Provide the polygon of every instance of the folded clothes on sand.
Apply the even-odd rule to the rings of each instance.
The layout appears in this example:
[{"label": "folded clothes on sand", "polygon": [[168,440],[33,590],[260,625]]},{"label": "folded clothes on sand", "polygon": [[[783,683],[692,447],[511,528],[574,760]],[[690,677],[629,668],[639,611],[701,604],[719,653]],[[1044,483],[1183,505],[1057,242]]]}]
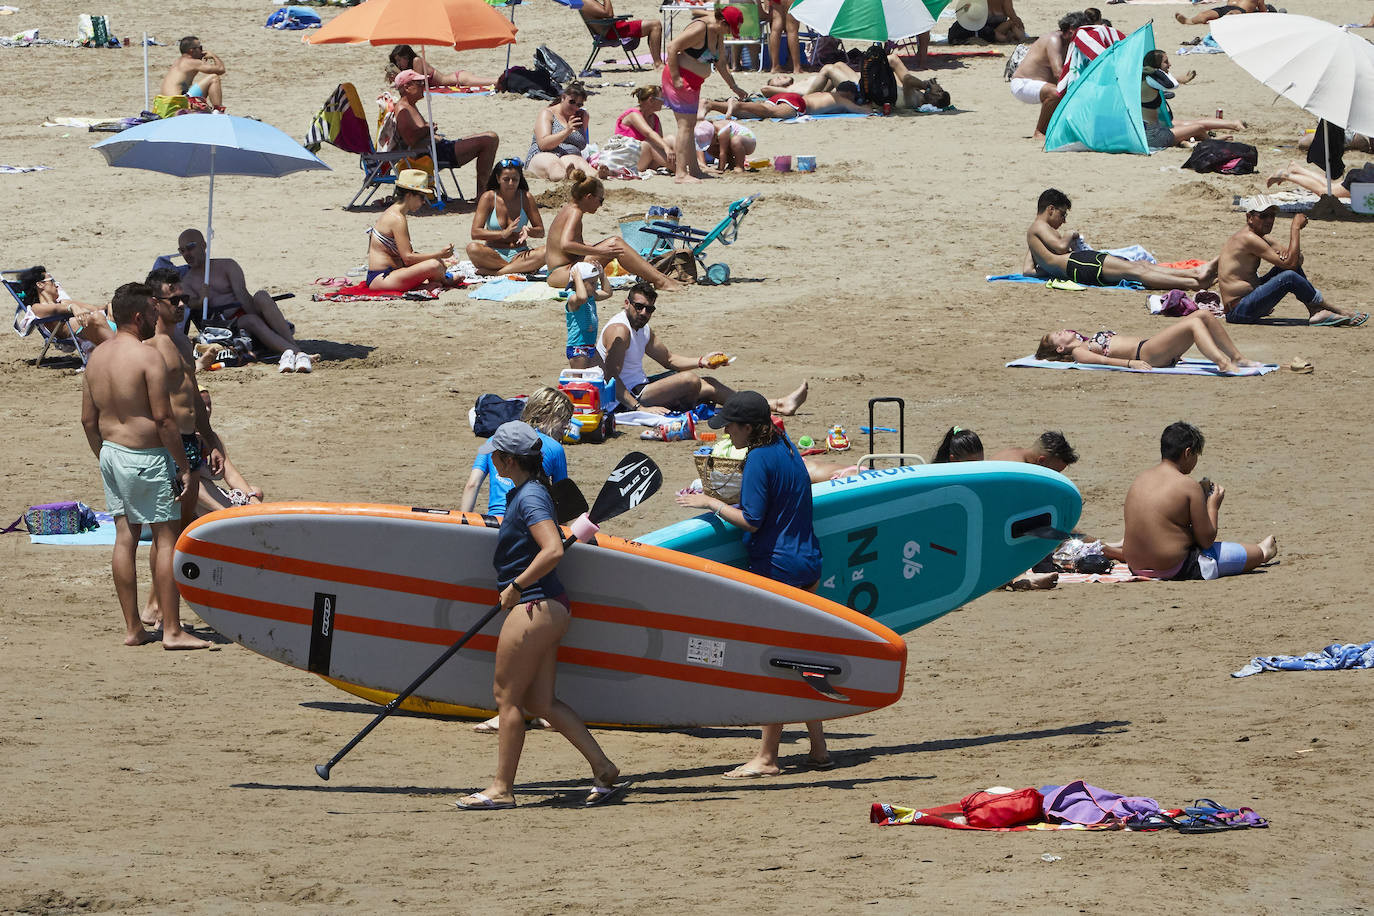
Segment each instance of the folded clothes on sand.
[{"label": "folded clothes on sand", "polygon": [[[1075,369],[1082,370],[1103,370],[1158,375],[1162,374],[1215,376],[1223,377],[1215,364],[1209,360],[1193,358],[1184,358],[1172,367],[1146,369],[1131,369],[1121,366],[1061,361],[1040,360],[1031,355],[1006,363],[1007,368]],[[1264,375],[1278,370],[1278,364],[1267,364],[1263,366],[1241,371],[1241,375],[1235,377]]]}]

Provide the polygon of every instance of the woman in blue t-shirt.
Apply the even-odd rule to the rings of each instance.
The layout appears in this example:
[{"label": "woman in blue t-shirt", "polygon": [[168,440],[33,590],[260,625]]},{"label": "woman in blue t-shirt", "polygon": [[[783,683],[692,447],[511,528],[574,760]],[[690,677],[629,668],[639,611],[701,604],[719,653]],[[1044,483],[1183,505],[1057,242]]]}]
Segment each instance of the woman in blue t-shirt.
[{"label": "woman in blue t-shirt", "polygon": [[587,760],[593,771],[593,785],[583,805],[597,805],[616,797],[625,784],[617,784],[619,769],[605,754],[578,714],[555,696],[556,653],[570,622],[569,600],[555,571],[564,553],[553,502],[541,466],[542,443],[539,434],[524,421],[512,421],[501,426],[482,448],[489,450],[496,472],[512,481],[493,559],[502,609],[508,612],[502,625],[495,656],[494,694],[500,721],[497,772],[486,790],[469,795],[455,803],[462,810],[498,810],[516,807],[513,786],[526,732],[522,707],[548,720]]},{"label": "woman in blue t-shirt", "polygon": [[[712,428],[724,428],[735,446],[748,448],[743,471],[739,506],[731,506],[719,499],[701,494],[681,494],[678,498],[679,505],[712,510],[724,521],[745,531],[750,572],[810,591],[816,591],[821,571],[821,549],[813,528],[811,482],[804,461],[788,438],[773,425],[769,401],[756,391],[743,391],[733,394],[709,422]],[[735,779],[771,777],[780,773],[778,757],[783,725],[765,725],[760,749],[753,760],[722,775]],[[835,765],[827,749],[821,721],[807,722],[811,750],[802,764],[813,769],[830,769]]]}]

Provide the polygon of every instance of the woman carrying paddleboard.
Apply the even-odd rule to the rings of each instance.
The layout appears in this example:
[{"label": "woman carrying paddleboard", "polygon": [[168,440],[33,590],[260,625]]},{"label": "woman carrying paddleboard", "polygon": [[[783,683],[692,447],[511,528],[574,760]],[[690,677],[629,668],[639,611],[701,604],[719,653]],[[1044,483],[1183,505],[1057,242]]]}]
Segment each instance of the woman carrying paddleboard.
[{"label": "woman carrying paddleboard", "polygon": [[[814,592],[819,581],[822,564],[820,546],[813,527],[811,483],[807,468],[794,445],[772,422],[769,400],[756,391],[734,393],[708,423],[714,429],[724,428],[735,446],[748,448],[743,471],[739,506],[732,506],[717,498],[695,493],[678,495],[679,505],[709,510],[728,523],[745,531],[750,572]],[[780,774],[778,757],[783,725],[764,725],[760,750],[752,760],[722,775],[729,779],[765,778]],[[807,722],[811,750],[802,765],[814,769],[830,769],[835,765],[827,749],[821,720]]]},{"label": "woman carrying paddleboard", "polygon": [[502,810],[516,807],[513,785],[525,738],[525,722],[521,707],[548,720],[587,760],[593,770],[593,785],[583,803],[589,807],[614,799],[625,784],[617,784],[619,769],[609,760],[576,712],[555,697],[556,652],[570,621],[568,598],[555,572],[564,552],[548,482],[542,471],[542,444],[539,434],[523,420],[504,423],[482,447],[490,453],[495,472],[512,481],[494,555],[501,606],[507,613],[497,643],[493,690],[500,720],[497,772],[488,788],[456,802],[461,810]]}]

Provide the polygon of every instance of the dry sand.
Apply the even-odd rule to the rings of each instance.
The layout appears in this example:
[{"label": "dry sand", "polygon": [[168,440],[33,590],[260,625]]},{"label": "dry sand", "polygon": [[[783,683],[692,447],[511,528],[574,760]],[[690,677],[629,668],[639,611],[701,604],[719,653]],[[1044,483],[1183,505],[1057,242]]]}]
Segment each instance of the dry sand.
[{"label": "dry sand", "polygon": [[[637,784],[625,804],[592,813],[561,804],[588,782],[580,758],[555,734],[532,734],[520,774],[521,810],[494,816],[456,814],[450,802],[489,779],[496,745],[461,723],[402,716],[387,723],[322,784],[310,770],[365,724],[374,708],[238,647],[185,655],[121,647],[106,550],[31,547],[20,534],[0,539],[0,655],[9,697],[0,714],[0,912],[491,912],[966,911],[1094,911],[1205,906],[1267,913],[1363,911],[1373,845],[1363,816],[1372,765],[1363,715],[1374,693],[1368,673],[1229,675],[1251,657],[1371,639],[1364,554],[1370,520],[1369,330],[1242,327],[1235,334],[1246,355],[1271,361],[1311,358],[1317,372],[1238,380],[1005,370],[1045,329],[1110,327],[1141,336],[1161,326],[1136,292],[1065,293],[982,281],[1018,266],[1036,194],[1053,184],[1075,199],[1072,224],[1101,248],[1141,242],[1164,259],[1212,256],[1242,220],[1229,203],[1263,179],[1179,173],[1186,150],[1147,157],[1041,153],[1028,138],[1035,111],[1011,99],[996,58],[938,72],[963,112],[953,116],[759,126],[762,154],[816,154],[817,174],[734,177],[683,190],[666,179],[612,187],[590,231],[613,233],[616,217],[655,202],[683,204],[694,224],[712,225],[735,196],[766,190],[733,248],[718,251],[740,283],[663,297],[653,326],[678,351],[736,353],[730,383],[780,393],[809,377],[813,395],[789,429],[817,436],[838,422],[857,435],[870,396],[906,398],[908,447],[926,453],[949,424],[975,428],[994,450],[1061,427],[1083,456],[1070,474],[1085,494],[1083,529],[1119,538],[1121,495],[1136,472],[1156,461],[1159,430],[1181,416],[1208,434],[1201,473],[1228,486],[1222,534],[1247,541],[1276,532],[1283,562],[1252,575],[1209,584],[1078,585],[1040,594],[993,593],[911,635],[908,691],[895,707],[829,727],[841,769],[739,785],[717,777],[753,752],[756,732],[601,733],[605,746]],[[311,280],[359,265],[372,215],[342,210],[358,181],[355,157],[325,148],[333,169],[275,180],[223,177],[216,186],[216,251],[240,259],[253,286],[297,294],[286,310],[319,359],[313,376],[280,376],[267,364],[209,374],[219,427],[243,470],[276,498],[456,505],[476,445],[463,416],[480,392],[518,393],[554,379],[563,361],[560,309],[478,303],[453,293],[432,304],[313,304]],[[78,299],[102,303],[117,284],[140,278],[183,228],[205,224],[206,182],[110,168],[88,146],[107,135],[38,126],[45,116],[134,114],[143,104],[138,50],[0,49],[0,163],[51,165],[52,171],[3,177],[5,267],[45,263]],[[353,79],[369,104],[385,55],[379,48],[302,46],[298,34],[262,31],[271,4],[18,3],[0,29],[74,37],[78,12],[107,12],[120,35],[151,31],[155,82],[188,32],[226,59],[226,104],[299,136],[336,82]],[[1273,829],[1212,835],[984,835],[868,826],[870,802],[936,805],[989,785],[1038,785],[1076,778],[1176,805],[1200,795],[1257,808]],[[35,342],[7,335],[0,344],[5,512],[56,499],[104,500],[78,421],[81,377],[70,369],[34,368]],[[1283,163],[1308,119],[1219,55],[1175,59],[1201,75],[1174,100],[1177,115],[1247,118],[1265,172]],[[1317,221],[1304,234],[1307,269],[1330,298],[1369,309],[1370,222]],[[504,97],[434,102],[441,128],[500,130],[503,155],[524,154],[538,103]],[[543,40],[580,65],[587,37],[563,6],[520,6],[518,64]],[[1172,23],[1173,7],[1103,6],[1127,30],[1154,16],[1165,49],[1205,30]],[[572,475],[591,485],[637,440],[570,449]],[[419,246],[468,240],[469,210],[411,222]],[[611,526],[632,535],[681,517],[662,495]],[[687,445],[650,446],[674,490],[693,476]],[[628,102],[628,89],[610,88],[590,101],[598,139]],[[1367,18],[1365,4],[1322,0],[1301,10],[1339,23]],[[436,62],[498,73],[505,52],[440,53]],[[1065,10],[1039,0],[1021,10],[1034,32]],[[783,750],[805,753],[795,728]]]}]

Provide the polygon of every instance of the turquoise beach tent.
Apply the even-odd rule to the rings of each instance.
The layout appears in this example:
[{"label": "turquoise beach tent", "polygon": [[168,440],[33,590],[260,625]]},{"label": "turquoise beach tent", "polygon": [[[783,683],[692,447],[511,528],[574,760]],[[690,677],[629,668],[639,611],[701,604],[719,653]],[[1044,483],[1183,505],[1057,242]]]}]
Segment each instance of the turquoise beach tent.
[{"label": "turquoise beach tent", "polygon": [[[1046,151],[1087,151],[1150,154],[1143,127],[1140,95],[1144,56],[1155,47],[1152,24],[1148,22],[1126,38],[1109,46],[1091,62],[1083,72],[1069,87],[1057,108],[1048,127],[1045,146]],[[1160,111],[1161,124],[1171,125],[1172,121],[1165,104]]]}]

